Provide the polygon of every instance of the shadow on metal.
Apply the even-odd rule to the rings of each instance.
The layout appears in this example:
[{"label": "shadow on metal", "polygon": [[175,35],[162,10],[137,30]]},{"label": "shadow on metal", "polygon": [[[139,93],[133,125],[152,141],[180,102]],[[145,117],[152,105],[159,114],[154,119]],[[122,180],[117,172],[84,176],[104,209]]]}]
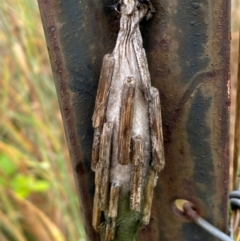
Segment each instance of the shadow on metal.
[{"label": "shadow on metal", "polygon": [[[165,147],[166,167],[160,175],[156,189],[150,224],[143,229],[140,235],[140,240],[163,241],[182,240],[197,241],[201,240],[208,241],[215,239],[192,222],[174,213],[173,204],[176,199],[185,199],[191,201],[196,207],[201,216],[222,231],[227,232],[227,211],[229,168],[228,137],[229,111],[229,48],[230,34],[229,29],[230,1],[222,0],[204,0],[197,2],[189,0],[179,0],[175,1],[163,0],[159,1],[155,0],[153,2],[156,12],[151,20],[143,22],[141,27],[153,85],[159,89],[161,97]],[[74,172],[87,234],[89,240],[94,241],[100,240],[98,234],[94,232],[91,224],[92,216],[92,206],[94,190],[94,177],[90,165],[93,131],[91,120],[103,56],[112,51],[117,36],[119,20],[114,12],[109,6],[111,2],[106,0],[102,1],[84,0],[79,1],[71,0],[38,0],[53,72]]]}]

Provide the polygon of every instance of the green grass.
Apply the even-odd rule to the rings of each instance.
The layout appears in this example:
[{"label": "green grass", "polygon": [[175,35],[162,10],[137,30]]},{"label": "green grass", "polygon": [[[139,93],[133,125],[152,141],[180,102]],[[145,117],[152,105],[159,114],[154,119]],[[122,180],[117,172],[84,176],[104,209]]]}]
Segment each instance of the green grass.
[{"label": "green grass", "polygon": [[63,132],[62,122],[51,72],[37,2],[32,0],[9,0],[0,2],[0,96],[1,101],[0,110],[0,205],[0,240],[14,240],[73,241],[84,240],[84,233],[81,220],[77,195],[75,189],[72,171]]}]

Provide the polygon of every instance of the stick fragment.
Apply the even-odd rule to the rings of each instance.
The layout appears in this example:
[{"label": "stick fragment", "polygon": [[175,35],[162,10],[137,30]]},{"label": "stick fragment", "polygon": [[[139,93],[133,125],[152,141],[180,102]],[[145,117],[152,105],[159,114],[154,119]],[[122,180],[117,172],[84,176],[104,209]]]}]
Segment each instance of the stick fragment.
[{"label": "stick fragment", "polygon": [[131,210],[135,211],[140,212],[141,207],[142,187],[142,186],[143,164],[144,160],[143,139],[139,136],[135,138],[133,138],[133,165],[131,175],[131,184],[130,182],[131,188],[130,207]]},{"label": "stick fragment", "polygon": [[159,172],[164,168],[165,162],[164,151],[163,142],[162,123],[161,110],[160,99],[158,89],[151,87],[151,101],[149,104],[150,119],[151,131],[152,152],[152,159],[153,157],[152,165],[154,169],[158,172]]},{"label": "stick fragment", "polygon": [[118,211],[119,194],[120,190],[120,186],[118,184],[114,183],[111,186],[110,196],[110,200],[109,207],[108,216],[109,218],[113,218],[113,219],[117,217]]},{"label": "stick fragment", "polygon": [[145,193],[145,197],[143,210],[143,214],[142,221],[143,225],[147,225],[149,223],[150,219],[152,203],[153,198],[153,194],[154,188],[156,184],[157,174],[155,170],[151,169],[150,170],[146,186]]},{"label": "stick fragment", "polygon": [[101,141],[100,147],[99,160],[101,170],[100,193],[100,208],[103,212],[107,207],[108,201],[107,203],[108,196],[109,186],[110,156],[111,148],[112,136],[113,128],[113,124],[112,122],[108,122],[104,124]]},{"label": "stick fragment", "polygon": [[99,228],[101,220],[101,211],[99,207],[99,188],[95,188],[95,192],[93,204],[93,211],[92,224],[95,230],[95,231],[99,232]]},{"label": "stick fragment", "polygon": [[118,212],[118,205],[119,199],[120,187],[117,183],[113,183],[111,186],[110,197],[108,215],[108,221],[106,226],[105,235],[105,240],[103,241],[110,241],[114,240],[116,228],[116,220]]},{"label": "stick fragment", "polygon": [[114,66],[114,59],[112,55],[107,53],[104,57],[99,82],[97,93],[92,121],[94,129],[95,128],[102,127],[105,119],[105,116],[107,104],[109,90],[111,83]]},{"label": "stick fragment", "polygon": [[96,128],[94,132],[94,136],[92,150],[91,163],[91,167],[92,171],[95,171],[96,170],[96,166],[99,160],[99,154],[100,144],[101,136],[101,132],[100,128]]},{"label": "stick fragment", "polygon": [[102,182],[102,172],[103,166],[101,162],[98,162],[96,166],[95,177],[95,190],[93,204],[93,211],[92,224],[95,230],[98,232],[101,230],[99,230],[101,218],[100,201],[100,190]]},{"label": "stick fragment", "polygon": [[119,127],[118,142],[118,163],[123,164],[121,165],[126,165],[129,163],[130,155],[131,132],[132,126],[132,119],[133,105],[133,101],[135,93],[135,79],[131,77],[127,77],[123,87],[120,115]]},{"label": "stick fragment", "polygon": [[[149,101],[150,99],[150,83],[151,83],[150,79],[150,75],[148,67],[148,64],[145,51],[142,47],[142,43],[138,41],[133,41],[133,45],[135,50],[137,60],[139,68],[141,79],[140,78],[141,83],[141,87],[142,89],[146,100]],[[135,31],[139,32],[138,33],[138,35],[142,35],[141,34],[139,29]]]},{"label": "stick fragment", "polygon": [[100,240],[102,241],[106,241],[106,223],[104,222],[103,224],[102,222],[99,228]]},{"label": "stick fragment", "polygon": [[107,224],[106,227],[105,236],[105,240],[103,241],[110,241],[114,240],[116,228],[116,224],[115,220],[110,219]]}]

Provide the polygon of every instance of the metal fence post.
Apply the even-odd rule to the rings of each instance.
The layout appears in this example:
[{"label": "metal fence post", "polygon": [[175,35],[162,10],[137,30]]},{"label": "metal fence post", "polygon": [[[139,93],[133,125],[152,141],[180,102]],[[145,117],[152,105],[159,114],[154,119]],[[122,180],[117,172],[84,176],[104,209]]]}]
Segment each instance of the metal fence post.
[{"label": "metal fence post", "polygon": [[[152,80],[152,85],[158,88],[161,96],[166,164],[164,171],[160,174],[154,200],[150,225],[146,226],[140,234],[140,240],[164,241],[181,240],[202,241],[216,240],[197,226],[178,214],[174,203],[176,199],[185,199],[191,201],[195,206],[199,214],[222,231],[227,231],[227,211],[229,168],[229,155],[228,151],[229,139],[228,127],[229,121],[229,81],[230,1],[222,0],[204,0],[200,1],[184,0],[152,0],[156,12],[151,20],[142,23],[142,32]],[[94,181],[90,165],[93,131],[91,124],[91,120],[102,60],[105,54],[111,52],[114,46],[118,29],[118,20],[109,6],[112,2],[105,0],[101,1],[85,0],[78,1],[72,0],[38,0],[62,115],[76,182],[78,190],[88,239],[94,241],[99,240],[99,236],[94,231],[91,224]]]}]

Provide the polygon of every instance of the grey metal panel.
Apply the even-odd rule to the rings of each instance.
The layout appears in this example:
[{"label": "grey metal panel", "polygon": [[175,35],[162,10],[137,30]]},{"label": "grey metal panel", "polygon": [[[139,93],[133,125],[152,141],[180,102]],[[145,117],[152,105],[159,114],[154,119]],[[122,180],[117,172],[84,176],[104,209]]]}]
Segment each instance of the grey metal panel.
[{"label": "grey metal panel", "polygon": [[[196,241],[201,240],[209,241],[214,239],[194,224],[182,217],[176,215],[173,210],[173,203],[175,199],[180,198],[186,199],[194,203],[199,214],[221,230],[226,231],[227,223],[228,177],[229,163],[228,149],[229,95],[229,44],[230,38],[229,27],[230,1],[222,0],[204,0],[197,2],[189,0],[153,0],[156,12],[151,20],[142,22],[142,31],[152,79],[152,85],[158,88],[161,95],[166,163],[166,167],[159,177],[158,185],[155,191],[151,224],[142,230],[140,240],[159,240],[163,241],[178,240]],[[111,52],[114,46],[118,29],[118,19],[109,7],[110,1],[76,0],[38,0],[39,4],[60,105],[61,109],[69,148],[85,222],[85,228],[90,241],[100,239],[91,226],[92,204],[94,189],[93,174],[90,168],[90,160],[93,135],[91,120],[102,60],[105,54]]]}]

